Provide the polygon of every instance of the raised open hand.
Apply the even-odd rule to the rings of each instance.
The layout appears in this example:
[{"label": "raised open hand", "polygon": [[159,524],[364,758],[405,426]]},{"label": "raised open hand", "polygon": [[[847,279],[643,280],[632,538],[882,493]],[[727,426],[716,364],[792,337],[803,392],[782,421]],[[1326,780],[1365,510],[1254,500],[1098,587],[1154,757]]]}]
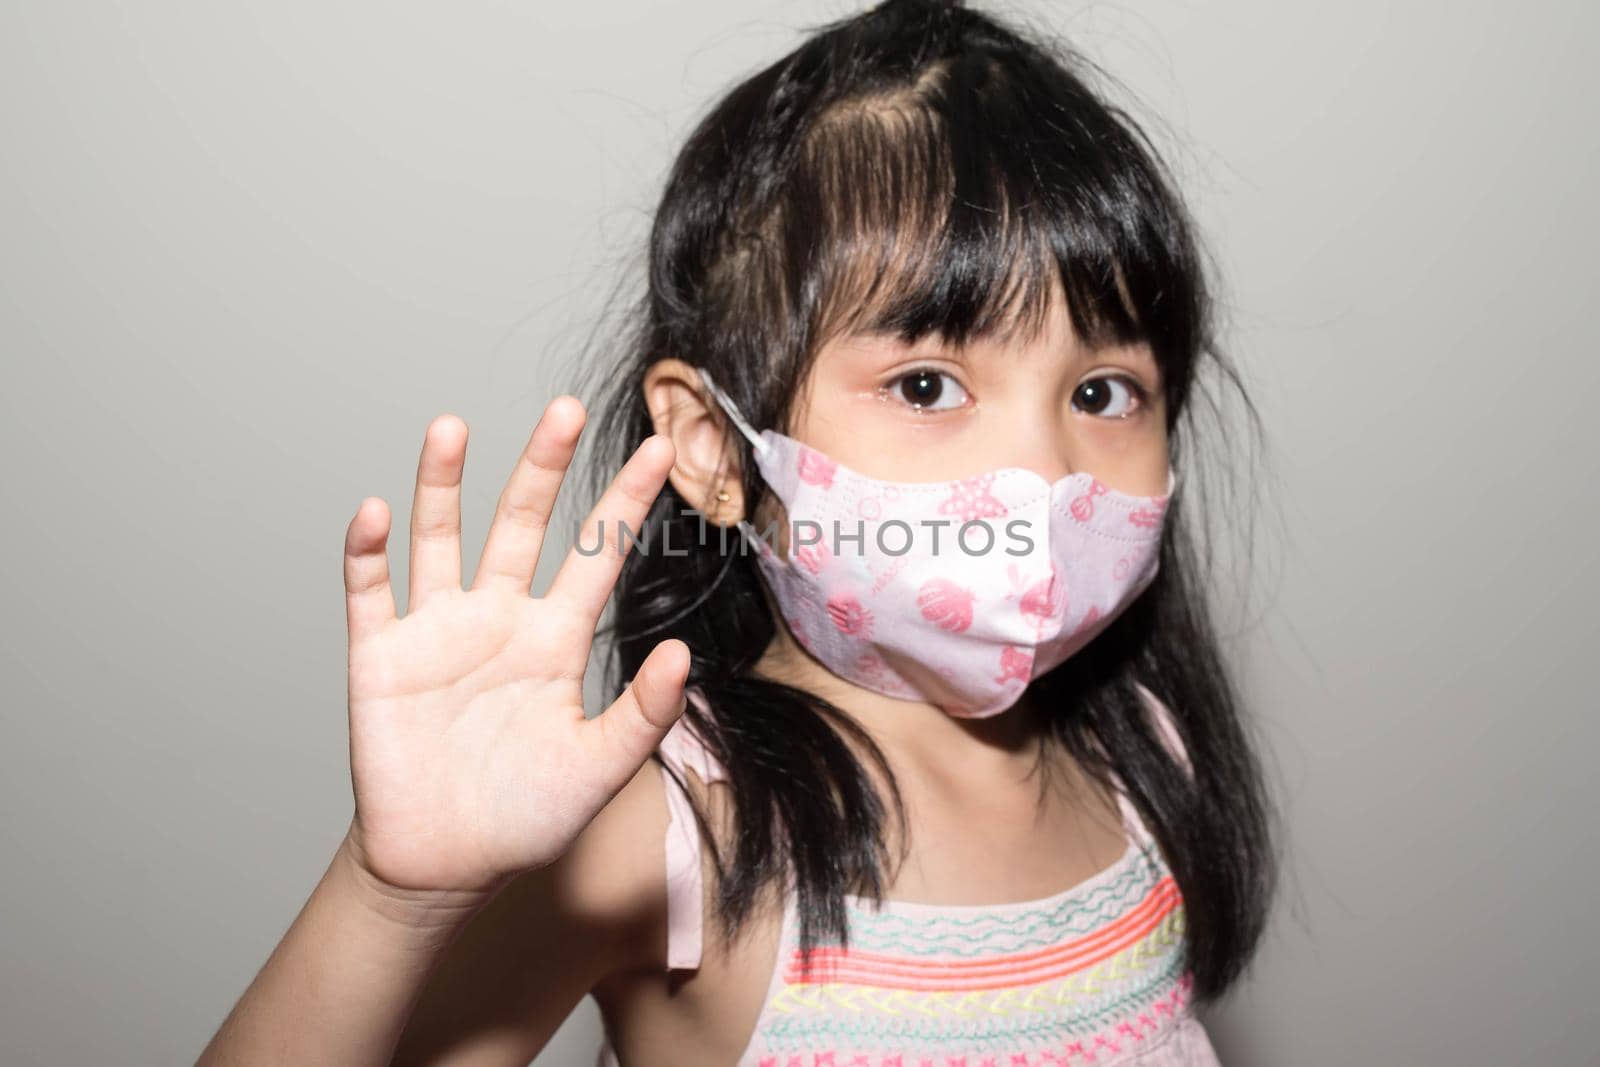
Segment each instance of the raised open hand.
[{"label": "raised open hand", "polygon": [[545,597],[530,597],[530,586],[550,516],[586,417],[580,401],[562,396],[548,405],[501,495],[472,588],[461,587],[460,496],[468,428],[455,416],[440,416],[429,426],[420,458],[412,513],[409,611],[398,618],[387,565],[388,508],[380,498],[365,499],[348,527],[344,564],[349,640],[349,724],[356,812],[349,837],[366,869],[385,883],[402,889],[488,889],[514,873],[553,862],[635,773],[681,713],[690,653],[680,640],[657,645],[621,698],[594,720],[585,720],[581,685],[596,625],[622,566],[618,523],[636,532],[675,460],[671,441],[655,435],[645,441],[619,472],[582,527],[587,545],[602,521],[606,545],[593,556],[570,550]]}]

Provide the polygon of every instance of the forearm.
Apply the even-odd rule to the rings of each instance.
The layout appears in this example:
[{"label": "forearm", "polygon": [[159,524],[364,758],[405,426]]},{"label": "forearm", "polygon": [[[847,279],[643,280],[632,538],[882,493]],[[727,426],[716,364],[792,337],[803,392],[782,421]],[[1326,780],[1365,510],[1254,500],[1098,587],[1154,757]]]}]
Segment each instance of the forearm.
[{"label": "forearm", "polygon": [[389,1064],[406,1021],[427,978],[456,935],[493,894],[401,894],[380,886],[359,864],[348,836],[289,930],[200,1057],[199,1066],[264,1063]]}]

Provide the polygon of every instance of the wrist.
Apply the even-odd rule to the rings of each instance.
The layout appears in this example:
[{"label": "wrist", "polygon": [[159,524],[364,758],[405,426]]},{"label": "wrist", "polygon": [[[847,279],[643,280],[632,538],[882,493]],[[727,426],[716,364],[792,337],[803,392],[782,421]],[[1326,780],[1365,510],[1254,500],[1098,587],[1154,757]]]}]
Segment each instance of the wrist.
[{"label": "wrist", "polygon": [[365,857],[356,828],[352,825],[336,850],[333,866],[338,875],[367,910],[384,920],[425,937],[433,935],[451,935],[463,925],[497,893],[499,886],[470,890],[414,889],[393,885],[372,871]]}]

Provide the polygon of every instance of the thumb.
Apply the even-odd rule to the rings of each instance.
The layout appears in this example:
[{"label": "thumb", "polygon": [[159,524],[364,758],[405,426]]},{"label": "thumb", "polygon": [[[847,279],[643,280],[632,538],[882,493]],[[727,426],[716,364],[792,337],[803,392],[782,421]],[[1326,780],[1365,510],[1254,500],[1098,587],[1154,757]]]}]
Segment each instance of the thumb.
[{"label": "thumb", "polygon": [[682,640],[670,639],[657,645],[646,658],[635,677],[611,706],[585,725],[613,794],[621,789],[646,760],[684,711],[686,704],[685,686],[691,659],[688,647]]}]

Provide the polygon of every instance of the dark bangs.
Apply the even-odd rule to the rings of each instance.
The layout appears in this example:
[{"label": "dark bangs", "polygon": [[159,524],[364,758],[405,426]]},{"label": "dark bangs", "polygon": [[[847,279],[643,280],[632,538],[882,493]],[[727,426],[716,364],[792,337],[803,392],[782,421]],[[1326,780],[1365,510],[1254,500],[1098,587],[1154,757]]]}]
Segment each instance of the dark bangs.
[{"label": "dark bangs", "polygon": [[1196,265],[1156,162],[1135,126],[1112,110],[1074,101],[1083,90],[1059,68],[974,51],[937,61],[910,83],[838,101],[807,131],[759,232],[770,279],[788,290],[786,304],[803,319],[804,361],[841,333],[890,333],[911,344],[931,332],[957,347],[981,337],[1029,339],[1041,329],[1058,285],[1064,294],[1073,329],[1090,348],[1149,342],[1168,386],[1169,417],[1177,418],[1201,328]]}]

